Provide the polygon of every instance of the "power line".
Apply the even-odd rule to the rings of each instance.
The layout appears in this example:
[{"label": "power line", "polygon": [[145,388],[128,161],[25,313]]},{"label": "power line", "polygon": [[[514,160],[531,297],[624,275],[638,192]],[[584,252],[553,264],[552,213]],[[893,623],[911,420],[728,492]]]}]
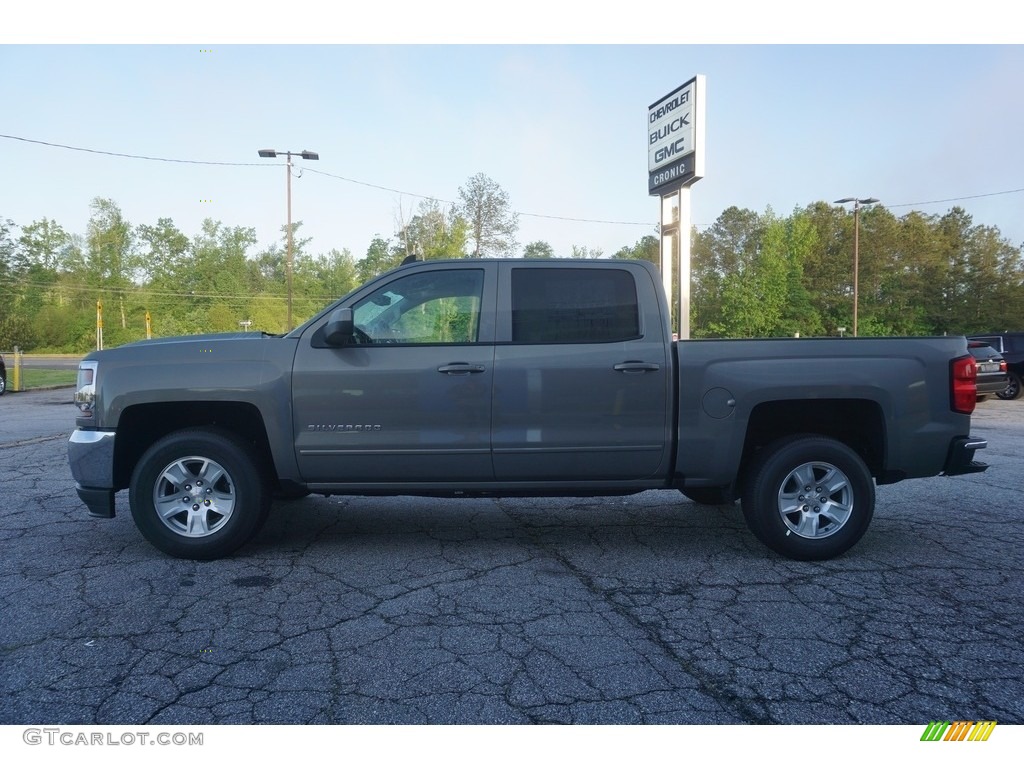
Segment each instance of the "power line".
[{"label": "power line", "polygon": [[418,194],[366,182],[303,166],[303,171],[318,174],[345,181],[351,183],[407,196],[430,200],[436,200],[443,203],[454,204],[453,201],[445,200],[434,196]]},{"label": "power line", "polygon": [[[1,138],[89,153],[143,160],[189,164],[227,166],[254,167],[276,166],[285,165],[281,163],[248,163],[207,161],[167,158],[116,152],[80,147],[4,134],[0,134]],[[455,205],[453,201],[430,195],[423,195],[367,182],[307,167],[302,171],[323,175],[350,183],[402,195],[423,199],[431,199],[439,202]],[[516,211],[517,214],[528,217],[577,222],[643,226],[655,226],[652,222],[617,221],[567,217]]]},{"label": "power line", "polygon": [[1024,188],[988,193],[944,199],[892,205],[885,205],[882,207],[891,208],[905,207],[945,203],[1003,195],[1024,192]]},{"label": "power line", "polygon": [[[224,166],[251,167],[280,166],[284,163],[244,163],[167,158],[99,150],[44,141],[4,134],[0,134],[0,138],[71,150],[133,159],[188,164]],[[455,202],[434,196],[415,193],[359,180],[307,167],[302,171],[323,175],[350,183],[415,198],[435,200],[454,206]],[[535,218],[575,222],[636,226],[656,226],[651,222],[621,221],[571,217],[515,211],[518,215]],[[884,204],[886,208],[895,208],[958,202],[962,201],[1024,192],[1024,187],[1009,190],[950,198],[899,204]]]},{"label": "power line", "polygon": [[[365,182],[307,167],[303,171],[322,175],[352,183],[407,196],[436,201],[442,203],[454,205],[454,201],[431,196],[408,192]],[[614,221],[540,214],[520,211],[514,211],[519,215],[528,217],[588,223],[646,226],[654,226],[653,222]]]},{"label": "power line", "polygon": [[270,165],[285,165],[281,163],[245,163],[206,161],[166,158],[131,154],[86,148],[49,142],[4,134],[0,134],[0,138],[5,138],[30,143],[76,151],[135,159],[175,163],[226,166],[251,166],[260,167]]},{"label": "power line", "polygon": [[658,222],[641,222],[591,219],[549,215],[525,212],[516,212],[520,215],[530,217],[567,221],[589,223],[596,223],[620,225],[630,225],[650,227],[654,227],[658,226]]}]

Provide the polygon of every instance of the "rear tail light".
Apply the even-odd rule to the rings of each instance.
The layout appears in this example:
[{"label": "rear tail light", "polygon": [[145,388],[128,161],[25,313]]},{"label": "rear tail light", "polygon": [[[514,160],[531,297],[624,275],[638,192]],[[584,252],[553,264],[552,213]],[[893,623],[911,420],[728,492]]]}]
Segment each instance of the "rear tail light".
[{"label": "rear tail light", "polygon": [[976,383],[977,369],[974,357],[967,355],[950,361],[950,384],[951,406],[953,411],[966,414],[972,414],[975,408],[977,399],[977,388]]},{"label": "rear tail light", "polygon": [[1006,361],[1001,359],[1000,364],[1000,372],[1003,373],[1007,373],[1008,370]]}]

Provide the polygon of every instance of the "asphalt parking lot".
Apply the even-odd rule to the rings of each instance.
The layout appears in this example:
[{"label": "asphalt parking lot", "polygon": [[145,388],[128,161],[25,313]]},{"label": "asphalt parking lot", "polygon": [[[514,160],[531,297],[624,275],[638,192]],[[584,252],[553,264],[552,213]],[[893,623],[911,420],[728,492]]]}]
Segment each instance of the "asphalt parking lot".
[{"label": "asphalt parking lot", "polygon": [[917,480],[880,488],[874,522],[862,542],[844,557],[824,563],[788,562],[765,549],[746,530],[739,507],[699,507],[672,491],[605,499],[470,500],[335,498],[278,503],[262,535],[232,559],[207,563],[173,560],[149,546],[135,529],[122,492],[115,520],[91,520],[75,493],[66,460],[66,438],[74,423],[69,389],[0,397],[0,489],[0,724],[421,723],[925,724],[938,718],[1024,723],[1024,503],[1024,401],[980,403],[973,432],[988,439],[989,472],[964,477]]}]

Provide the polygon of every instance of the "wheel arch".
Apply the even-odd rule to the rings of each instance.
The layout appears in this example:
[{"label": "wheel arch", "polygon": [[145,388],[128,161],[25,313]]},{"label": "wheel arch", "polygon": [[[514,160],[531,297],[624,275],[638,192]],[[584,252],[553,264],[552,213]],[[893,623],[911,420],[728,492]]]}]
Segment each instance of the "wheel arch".
[{"label": "wheel arch", "polygon": [[824,399],[820,400],[790,400],[765,402],[758,405],[751,412],[745,437],[738,476],[741,484],[746,471],[760,450],[778,439],[797,434],[814,435],[832,438],[848,446],[860,456],[873,476],[883,481],[885,475],[887,439],[885,418],[880,405],[876,402],[864,399]]},{"label": "wheel arch", "polygon": [[168,434],[190,428],[214,427],[231,433],[253,450],[255,460],[275,477],[274,462],[264,421],[258,408],[254,404],[243,402],[194,402],[153,403],[136,405],[125,409],[119,420],[114,455],[114,484],[116,489],[127,488],[136,464],[148,447]]}]

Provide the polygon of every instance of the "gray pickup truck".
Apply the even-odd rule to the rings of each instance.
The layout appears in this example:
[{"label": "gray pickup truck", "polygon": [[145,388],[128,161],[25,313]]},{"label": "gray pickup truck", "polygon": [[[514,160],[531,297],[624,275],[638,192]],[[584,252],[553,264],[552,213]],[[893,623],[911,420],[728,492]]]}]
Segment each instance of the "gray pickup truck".
[{"label": "gray pickup truck", "polygon": [[319,494],[474,496],[599,496],[672,488],[701,504],[731,503],[738,498],[750,530],[769,548],[794,559],[833,558],[859,541],[873,516],[875,485],[940,474],[955,475],[986,470],[973,454],[987,443],[969,435],[976,398],[974,363],[963,337],[672,341],[668,308],[656,270],[644,261],[468,260],[414,262],[373,279],[285,336],[237,333],[148,340],[90,354],[80,364],[75,402],[80,410],[68,454],[78,494],[94,517],[114,517],[116,491],[127,488],[132,516],[143,535],[159,549],[178,558],[213,559],[233,553],[260,530],[274,497]]}]

